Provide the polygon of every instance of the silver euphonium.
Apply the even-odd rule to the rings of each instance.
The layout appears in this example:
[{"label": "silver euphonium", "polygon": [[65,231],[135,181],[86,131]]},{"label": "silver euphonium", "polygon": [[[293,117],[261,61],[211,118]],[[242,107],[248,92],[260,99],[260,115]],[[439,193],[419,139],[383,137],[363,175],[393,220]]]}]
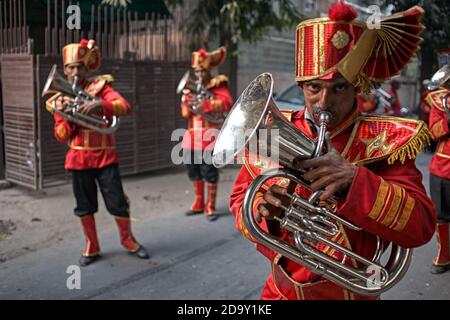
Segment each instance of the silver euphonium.
[{"label": "silver euphonium", "polygon": [[[441,87],[449,81],[450,81],[450,64],[447,64],[440,68],[432,77],[429,84],[428,85],[428,90],[433,91],[440,88]],[[450,108],[449,110],[447,101],[450,95],[450,94],[446,94],[446,95],[442,97],[442,105],[444,110],[449,118],[450,118]]]},{"label": "silver euphonium", "polygon": [[[256,139],[259,152],[277,158],[283,169],[270,169],[257,176],[246,191],[242,207],[244,224],[253,238],[257,241],[342,287],[362,295],[378,295],[395,285],[405,274],[411,261],[412,251],[392,244],[389,261],[383,265],[381,259],[386,247],[381,238],[377,237],[377,249],[371,260],[361,256],[331,240],[339,231],[342,226],[352,230],[363,231],[360,227],[356,226],[340,217],[332,210],[319,206],[318,199],[322,191],[314,192],[307,200],[296,194],[289,194],[290,204],[286,207],[282,207],[285,215],[281,218],[275,217],[281,227],[291,232],[295,241],[294,245],[284,241],[264,231],[255,220],[253,213],[253,205],[256,195],[267,180],[275,178],[287,179],[292,183],[303,187],[311,191],[310,185],[295,168],[295,161],[321,156],[327,128],[331,115],[327,112],[319,113],[320,127],[318,140],[312,140],[293,125],[281,114],[272,98],[273,83],[272,74],[264,73],[253,80],[241,95],[230,112],[217,138],[213,154],[213,164],[218,168],[230,163]],[[340,261],[315,248],[320,243],[340,252],[346,258]],[[357,267],[345,263],[349,258],[357,262]],[[258,133],[265,128],[265,134]],[[243,138],[243,132],[250,133]]]},{"label": "silver euphonium", "polygon": [[178,85],[176,91],[177,94],[180,94],[186,89],[190,90],[196,97],[196,99],[190,103],[189,108],[192,113],[202,116],[203,118],[212,123],[219,124],[223,124],[225,117],[225,113],[221,112],[216,112],[204,113],[199,111],[198,108],[204,99],[209,99],[214,98],[202,84],[202,79],[200,78],[196,81],[191,78],[189,69],[183,76]]},{"label": "silver euphonium", "polygon": [[430,80],[429,84],[428,85],[428,90],[433,91],[444,85],[446,82],[450,80],[450,64],[447,64],[443,66],[437,71],[435,73]]},{"label": "silver euphonium", "polygon": [[61,93],[61,98],[67,97],[72,98],[74,102],[64,102],[65,109],[64,111],[57,108],[56,99],[53,102],[51,110],[69,121],[83,126],[103,134],[109,134],[115,132],[118,128],[120,122],[118,117],[113,116],[111,122],[104,116],[85,115],[78,112],[80,101],[92,101],[97,99],[76,85],[76,81],[72,84],[60,75],[56,70],[57,66],[55,64],[51,70],[45,84],[41,96],[43,97],[49,94]]}]

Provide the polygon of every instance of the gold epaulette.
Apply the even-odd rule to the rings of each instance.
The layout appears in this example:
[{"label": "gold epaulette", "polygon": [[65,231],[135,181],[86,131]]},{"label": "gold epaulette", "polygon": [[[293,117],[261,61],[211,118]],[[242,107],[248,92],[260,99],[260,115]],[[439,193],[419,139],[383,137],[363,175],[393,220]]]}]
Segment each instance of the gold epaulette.
[{"label": "gold epaulette", "polygon": [[432,91],[427,94],[425,98],[425,102],[431,107],[437,108],[439,110],[444,111],[442,104],[442,99],[446,94],[450,93],[450,90],[444,88],[440,88],[440,89],[433,91]]},{"label": "gold epaulette", "polygon": [[207,87],[210,88],[217,87],[224,83],[227,84],[229,81],[228,77],[224,75],[218,75],[214,77],[213,77],[210,81]]},{"label": "gold epaulette", "polygon": [[46,110],[50,112],[51,113],[53,113],[53,107],[52,105],[54,100],[58,98],[61,94],[62,93],[57,93],[55,94],[48,99],[47,99],[45,104]]},{"label": "gold epaulette", "polygon": [[408,159],[412,160],[430,144],[430,134],[427,125],[422,121],[413,119],[384,116],[362,116],[357,119],[349,140],[341,155],[351,162],[357,164],[367,164],[382,160],[392,165],[398,159],[402,164]]},{"label": "gold epaulette", "polygon": [[104,75],[99,75],[91,77],[88,80],[87,78],[88,82],[93,82],[97,80],[99,81],[102,80],[103,80],[107,83],[105,84],[110,84],[114,82],[114,79],[112,75],[110,74],[102,74]]},{"label": "gold epaulette", "polygon": [[105,85],[110,84],[114,81],[114,79],[111,74],[107,74],[103,75],[100,75],[92,77],[86,80],[90,83],[85,87],[85,91],[92,95],[92,96],[96,96],[104,87]]}]

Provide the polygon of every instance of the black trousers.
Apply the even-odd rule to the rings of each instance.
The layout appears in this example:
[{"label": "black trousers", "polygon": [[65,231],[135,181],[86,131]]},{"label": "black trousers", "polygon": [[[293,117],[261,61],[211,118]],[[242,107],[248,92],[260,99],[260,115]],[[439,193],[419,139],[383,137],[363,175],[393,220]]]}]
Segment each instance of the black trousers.
[{"label": "black trousers", "polygon": [[436,206],[437,218],[437,223],[446,223],[450,222],[450,180],[446,179],[430,174],[430,191],[431,197]]},{"label": "black trousers", "polygon": [[74,210],[74,214],[79,217],[93,214],[98,211],[97,188],[97,183],[101,192],[107,209],[113,216],[124,217],[129,217],[129,202],[123,190],[118,164],[114,164],[98,169],[76,170],[71,170],[72,174],[73,190],[76,200],[76,206]]},{"label": "black trousers", "polygon": [[205,163],[204,152],[208,152],[210,153],[213,151],[190,150],[184,149],[183,152],[184,162],[186,165],[188,172],[189,179],[192,181],[204,180],[209,183],[217,183],[219,179],[219,173],[218,169],[211,164]]}]

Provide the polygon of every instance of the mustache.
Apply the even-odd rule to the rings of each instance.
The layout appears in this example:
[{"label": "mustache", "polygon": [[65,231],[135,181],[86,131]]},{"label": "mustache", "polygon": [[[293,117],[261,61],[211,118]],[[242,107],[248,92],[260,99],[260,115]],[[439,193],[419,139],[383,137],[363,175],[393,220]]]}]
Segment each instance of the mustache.
[{"label": "mustache", "polygon": [[319,119],[319,116],[321,112],[325,111],[331,114],[331,121],[334,117],[335,119],[334,111],[333,113],[332,108],[327,108],[324,110],[322,109],[318,103],[311,105],[311,111],[312,109],[313,116],[315,119]]}]

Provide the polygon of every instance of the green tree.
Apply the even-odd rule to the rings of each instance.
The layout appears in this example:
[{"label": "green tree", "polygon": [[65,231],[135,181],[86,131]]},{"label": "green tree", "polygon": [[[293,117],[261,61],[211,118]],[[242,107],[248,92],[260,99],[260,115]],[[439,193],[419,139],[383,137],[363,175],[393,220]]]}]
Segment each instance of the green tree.
[{"label": "green tree", "polygon": [[[201,46],[207,47],[209,39],[218,39],[220,44],[226,46],[229,54],[227,59],[220,71],[226,74],[230,77],[230,87],[232,95],[236,97],[238,54],[237,56],[238,42],[243,41],[255,42],[260,39],[272,28],[278,31],[297,25],[302,18],[294,3],[290,0],[213,0],[198,0],[190,13],[185,24],[186,31],[195,36],[192,44],[191,42],[191,49],[197,49]],[[169,6],[173,8],[184,5],[185,0],[166,0]]]},{"label": "green tree", "polygon": [[443,48],[450,48],[450,2],[439,0],[385,0],[385,5],[393,5],[395,9],[394,11],[403,11],[415,5],[421,6],[425,11],[423,22],[426,28],[420,36],[424,38],[424,42],[421,45],[421,49],[418,54],[421,61],[421,80],[430,78],[436,70],[437,64],[436,51]]}]

